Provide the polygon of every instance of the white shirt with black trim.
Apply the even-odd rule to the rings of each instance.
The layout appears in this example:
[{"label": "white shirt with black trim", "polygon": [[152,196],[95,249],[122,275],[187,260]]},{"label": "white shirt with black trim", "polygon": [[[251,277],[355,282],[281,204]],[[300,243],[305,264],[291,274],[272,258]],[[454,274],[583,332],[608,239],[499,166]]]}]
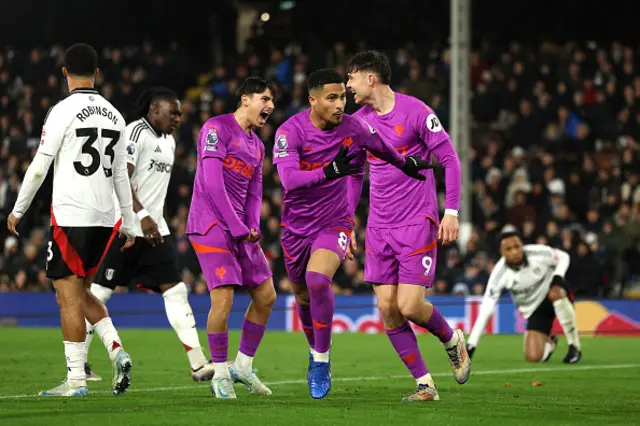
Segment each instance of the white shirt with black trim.
[{"label": "white shirt with black trim", "polygon": [[570,263],[570,257],[568,253],[545,245],[524,245],[525,264],[516,269],[507,265],[505,258],[501,258],[495,266],[489,278],[479,314],[468,341],[469,345],[476,346],[488,322],[503,291],[509,291],[512,299],[524,317],[528,319],[548,295],[553,277],[557,275],[564,277]]},{"label": "white shirt with black trim", "polygon": [[[26,175],[13,212],[19,218],[25,213],[45,177],[52,161],[54,165],[52,205],[52,222],[60,226],[80,227],[101,226],[109,227],[113,225],[114,206],[113,194],[115,185],[128,186],[128,179],[124,155],[125,145],[123,138],[125,127],[124,118],[117,109],[94,89],[75,89],[69,96],[52,107],[46,117],[39,148]],[[131,197],[125,195],[121,201],[127,206],[131,206]],[[123,188],[118,188],[119,194]]]},{"label": "white shirt with black trim", "polygon": [[[135,170],[130,178],[132,187],[141,204],[149,213],[158,226],[159,233],[164,236],[170,235],[170,231],[164,216],[164,206],[175,157],[176,142],[173,136],[169,134],[159,135],[144,117],[130,123],[126,128],[126,162],[134,166]],[[140,220],[134,220],[136,236],[143,237]],[[120,217],[120,212],[116,211],[116,222]]]}]

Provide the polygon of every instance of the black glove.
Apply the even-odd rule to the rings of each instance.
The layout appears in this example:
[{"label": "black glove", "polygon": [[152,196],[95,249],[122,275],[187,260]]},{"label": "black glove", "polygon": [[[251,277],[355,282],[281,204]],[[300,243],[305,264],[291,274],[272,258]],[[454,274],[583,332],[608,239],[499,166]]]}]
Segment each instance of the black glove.
[{"label": "black glove", "polygon": [[343,145],[334,159],[331,163],[324,167],[324,175],[327,180],[332,180],[358,173],[361,169],[361,165],[357,164],[350,164],[350,161],[354,159],[357,156],[354,154],[348,155],[348,148]]},{"label": "black glove", "polygon": [[554,286],[558,286],[562,288],[566,288],[566,286],[564,278],[558,275],[555,275],[553,278],[550,286],[552,287]]},{"label": "black glove", "polygon": [[431,169],[434,167],[427,161],[422,159],[418,156],[407,156],[405,165],[401,169],[405,174],[415,179],[423,181],[427,178],[419,173],[419,171],[424,170]]},{"label": "black glove", "polygon": [[468,355],[470,359],[472,358],[474,353],[476,349],[476,347],[471,345],[467,344],[466,350],[467,348]]}]

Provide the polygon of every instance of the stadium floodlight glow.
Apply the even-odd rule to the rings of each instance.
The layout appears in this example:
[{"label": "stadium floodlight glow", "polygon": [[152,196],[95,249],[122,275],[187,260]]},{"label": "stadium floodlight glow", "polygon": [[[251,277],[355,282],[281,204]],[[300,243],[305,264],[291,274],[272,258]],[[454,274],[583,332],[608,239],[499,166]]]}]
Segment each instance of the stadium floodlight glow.
[{"label": "stadium floodlight glow", "polygon": [[264,23],[265,22],[269,21],[270,17],[270,14],[265,12],[261,14],[261,19]]},{"label": "stadium floodlight glow", "polygon": [[296,3],[294,2],[296,1],[281,1],[279,5],[279,8],[282,10],[290,10],[294,8]]}]

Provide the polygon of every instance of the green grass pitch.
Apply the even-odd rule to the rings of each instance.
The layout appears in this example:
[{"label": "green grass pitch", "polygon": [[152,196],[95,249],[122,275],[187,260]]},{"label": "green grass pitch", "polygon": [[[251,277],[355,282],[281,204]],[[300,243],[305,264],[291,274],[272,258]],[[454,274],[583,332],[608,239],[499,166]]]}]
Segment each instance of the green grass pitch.
[{"label": "green grass pitch", "polygon": [[[439,389],[441,402],[403,403],[400,399],[414,389],[414,383],[384,335],[340,334],[334,336],[332,356],[334,382],[331,392],[325,400],[310,399],[306,382],[307,351],[303,334],[268,332],[254,362],[261,378],[270,385],[274,393],[272,397],[258,398],[237,387],[238,401],[215,400],[206,383],[197,384],[191,381],[187,360],[181,345],[171,330],[121,330],[121,337],[134,362],[132,387],[125,395],[115,398],[110,393],[110,364],[104,348],[96,338],[89,358],[95,371],[106,379],[101,382],[89,382],[90,395],[85,398],[45,398],[34,396],[39,390],[56,386],[65,375],[63,348],[59,329],[0,328],[0,425],[228,425],[452,425],[640,425],[640,338],[583,338],[583,362],[574,366],[562,364],[567,341],[561,340],[558,350],[548,364],[531,365],[523,361],[521,336],[484,336],[473,360],[473,373],[468,383],[461,386],[454,381],[444,350],[433,336],[419,336],[423,355]],[[230,335],[230,357],[235,355],[240,335],[235,332]],[[532,386],[534,380],[543,386]]]}]

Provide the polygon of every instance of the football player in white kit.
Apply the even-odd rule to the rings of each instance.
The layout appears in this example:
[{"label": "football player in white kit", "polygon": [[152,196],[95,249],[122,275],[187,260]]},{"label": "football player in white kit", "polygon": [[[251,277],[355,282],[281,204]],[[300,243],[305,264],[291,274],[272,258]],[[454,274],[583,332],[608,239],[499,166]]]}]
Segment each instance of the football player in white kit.
[{"label": "football player in white kit", "polygon": [[[194,381],[210,381],[214,373],[213,365],[205,356],[200,344],[192,309],[189,303],[187,287],[181,280],[176,250],[169,228],[163,214],[165,201],[175,157],[176,143],[171,133],[180,125],[181,107],[176,94],[168,88],[152,88],[143,93],[138,102],[137,120],[127,125],[125,134],[127,163],[133,198],[133,208],[139,219],[135,221],[136,245],[125,253],[120,250],[121,244],[116,239],[111,243],[96,275],[95,283],[91,287],[91,292],[104,303],[108,301],[117,285],[126,286],[135,278],[139,288],[149,289],[163,294],[166,312],[169,322],[176,332],[186,351],[191,368],[191,374]],[[88,380],[101,380],[86,363],[85,368]],[[92,329],[87,329],[87,352],[93,336]],[[117,234],[120,223],[120,216],[118,211],[113,234]]]},{"label": "football player in white kit", "polygon": [[129,180],[126,168],[124,135],[125,121],[121,114],[94,89],[98,55],[90,45],[79,43],[68,48],[65,53],[63,73],[66,78],[70,95],[51,108],[44,122],[40,146],[26,173],[14,208],[8,219],[8,229],[17,236],[16,226],[28,208],[54,162],[53,188],[51,212],[51,238],[48,244],[46,268],[47,276],[53,280],[61,315],[61,322],[68,373],[65,381],[55,388],[41,392],[41,396],[86,396],[88,392],[84,364],[86,358],[85,335],[85,318],[92,324],[109,352],[113,367],[113,393],[118,396],[129,387],[132,361],[126,352],[103,303],[88,291],[112,232],[114,212],[114,189],[121,208],[125,213],[119,233],[126,238],[122,245],[123,250],[135,243],[134,220]]},{"label": "football player in white kit", "polygon": [[502,257],[495,266],[490,276],[477,320],[474,325],[467,346],[468,352],[471,357],[503,291],[509,291],[514,302],[527,321],[527,327],[524,337],[524,349],[525,359],[529,362],[547,362],[556,348],[557,339],[551,336],[553,321],[557,317],[567,339],[569,347],[563,362],[570,364],[578,363],[582,357],[575,311],[569,298],[564,277],[570,264],[570,256],[566,252],[543,245],[523,245],[521,238],[516,232],[508,232],[501,235],[500,248]]}]

